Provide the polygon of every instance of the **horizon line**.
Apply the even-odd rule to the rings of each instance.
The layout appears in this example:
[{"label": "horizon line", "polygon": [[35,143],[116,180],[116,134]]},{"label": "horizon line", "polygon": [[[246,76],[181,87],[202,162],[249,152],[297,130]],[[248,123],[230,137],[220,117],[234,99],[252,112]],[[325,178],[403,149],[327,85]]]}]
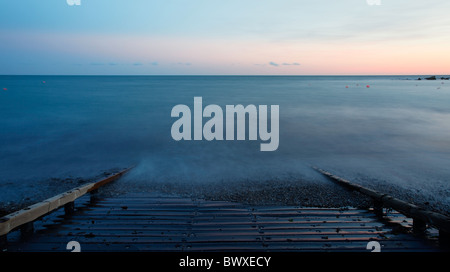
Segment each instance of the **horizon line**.
[{"label": "horizon line", "polygon": [[144,77],[149,76],[205,76],[231,76],[235,77],[242,76],[261,76],[284,77],[290,77],[313,76],[355,76],[353,77],[362,76],[422,76],[439,76],[450,75],[450,74],[357,74],[353,75],[351,74],[346,75],[336,74],[322,74],[300,75],[292,75],[266,74],[268,75],[262,74],[203,74],[0,74],[0,76],[99,76],[97,77],[103,76],[107,77],[108,76],[136,76],[136,77],[140,76]]}]

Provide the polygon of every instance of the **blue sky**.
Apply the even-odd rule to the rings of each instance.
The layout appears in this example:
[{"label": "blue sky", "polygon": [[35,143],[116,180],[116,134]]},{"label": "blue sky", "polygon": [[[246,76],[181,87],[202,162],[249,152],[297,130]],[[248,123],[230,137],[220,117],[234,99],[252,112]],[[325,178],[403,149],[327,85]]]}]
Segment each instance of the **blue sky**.
[{"label": "blue sky", "polygon": [[65,0],[0,0],[0,74],[434,74],[450,74],[450,15],[450,1],[380,0],[381,5],[369,5],[366,0],[266,1],[167,0],[161,1],[81,0],[81,6],[69,6]]}]

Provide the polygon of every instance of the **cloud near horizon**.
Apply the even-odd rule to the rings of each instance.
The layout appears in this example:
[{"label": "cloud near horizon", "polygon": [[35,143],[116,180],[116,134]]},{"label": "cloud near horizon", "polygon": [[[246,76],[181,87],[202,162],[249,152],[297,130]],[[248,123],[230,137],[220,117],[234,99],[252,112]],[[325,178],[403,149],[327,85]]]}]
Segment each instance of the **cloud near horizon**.
[{"label": "cloud near horizon", "polygon": [[280,65],[287,66],[298,66],[301,64],[297,62],[289,63],[284,62],[280,64],[272,61],[268,63],[270,64],[269,65],[276,67],[279,67]]},{"label": "cloud near horizon", "polygon": [[271,61],[270,63],[269,61],[269,65],[277,67],[280,65],[276,63]]}]

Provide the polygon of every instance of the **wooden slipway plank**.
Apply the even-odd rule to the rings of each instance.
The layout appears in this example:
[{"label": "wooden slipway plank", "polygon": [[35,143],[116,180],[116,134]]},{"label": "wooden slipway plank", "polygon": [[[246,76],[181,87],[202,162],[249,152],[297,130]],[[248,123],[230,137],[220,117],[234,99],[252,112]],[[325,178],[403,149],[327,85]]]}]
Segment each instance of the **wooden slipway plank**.
[{"label": "wooden slipway plank", "polygon": [[[433,243],[410,235],[393,233],[392,226],[380,222],[370,211],[352,208],[307,208],[283,206],[262,206],[254,207],[232,202],[198,200],[187,198],[143,193],[113,197],[91,201],[85,197],[76,202],[77,210],[69,217],[59,210],[35,223],[35,234],[26,240],[16,233],[8,236],[8,251],[67,251],[66,246],[69,241],[78,241],[83,251],[265,251],[366,251],[366,244],[374,239],[380,243],[383,251],[432,251],[439,250]],[[408,220],[395,212],[394,217],[396,221]]]}]

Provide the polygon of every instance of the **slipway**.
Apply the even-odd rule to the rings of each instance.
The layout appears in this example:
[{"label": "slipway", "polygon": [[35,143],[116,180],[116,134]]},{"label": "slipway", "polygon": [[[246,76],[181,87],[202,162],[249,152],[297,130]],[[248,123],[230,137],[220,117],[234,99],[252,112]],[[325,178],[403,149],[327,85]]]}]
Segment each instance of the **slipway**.
[{"label": "slipway", "polygon": [[[413,219],[391,209],[386,209],[381,217],[374,209],[360,209],[351,207],[335,208],[322,208],[287,206],[253,206],[224,201],[213,201],[156,193],[131,193],[101,198],[95,191],[101,186],[97,184],[83,194],[78,190],[79,197],[61,203],[51,212],[39,213],[34,216],[28,215],[28,221],[21,218],[27,210],[2,218],[3,240],[3,251],[14,252],[68,252],[74,249],[84,252],[133,252],[142,251],[146,252],[225,251],[275,252],[280,251],[305,252],[369,252],[373,250],[384,252],[413,252],[444,251],[448,249],[440,243],[438,230],[432,227],[427,228],[424,233],[414,233],[413,228]],[[8,228],[6,224],[15,218],[21,222],[17,225]],[[73,240],[77,246],[72,248]]]}]

